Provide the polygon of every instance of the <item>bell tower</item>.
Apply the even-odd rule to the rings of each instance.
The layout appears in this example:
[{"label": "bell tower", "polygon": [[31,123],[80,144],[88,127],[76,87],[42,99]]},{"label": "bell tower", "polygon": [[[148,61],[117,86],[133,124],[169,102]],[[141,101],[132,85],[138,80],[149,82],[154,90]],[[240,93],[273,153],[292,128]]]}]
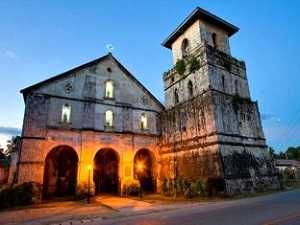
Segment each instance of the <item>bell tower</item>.
[{"label": "bell tower", "polygon": [[[231,55],[230,49],[229,38],[237,32],[238,28],[222,19],[198,7],[171,33],[171,35],[161,44],[172,51],[174,67],[163,74],[166,110],[161,114],[162,130],[161,152],[163,161],[162,174],[172,179],[188,177],[193,180],[200,179],[202,183],[212,179],[219,183],[220,192],[226,191],[229,195],[238,192],[245,192],[256,188],[256,178],[260,176],[265,184],[276,175],[270,157],[268,153],[257,103],[251,100],[246,71],[245,62],[238,60]],[[244,190],[240,190],[241,183],[246,184]],[[277,188],[276,183],[272,188]]]}]

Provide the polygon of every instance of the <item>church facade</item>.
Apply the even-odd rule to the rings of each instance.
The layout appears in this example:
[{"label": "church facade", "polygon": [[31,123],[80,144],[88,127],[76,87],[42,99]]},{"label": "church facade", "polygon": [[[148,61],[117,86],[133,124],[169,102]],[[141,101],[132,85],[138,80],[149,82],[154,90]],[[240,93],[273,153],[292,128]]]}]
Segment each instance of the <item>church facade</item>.
[{"label": "church facade", "polygon": [[94,188],[95,194],[108,192],[121,195],[124,184],[132,179],[139,179],[145,191],[161,192],[163,180],[183,178],[193,181],[200,180],[204,182],[210,179],[221,181],[223,191],[231,194],[253,190],[259,185],[272,189],[278,188],[278,182],[267,148],[263,132],[257,103],[251,100],[247,79],[245,63],[232,57],[230,52],[229,37],[239,30],[235,26],[200,8],[196,8],[163,43],[164,47],[172,50],[174,67],[163,74],[165,101],[164,107],[111,53],[107,55],[66,72],[21,90],[25,103],[25,109],[20,156],[16,169],[17,182],[34,181],[42,184],[43,195],[68,194],[75,192],[76,186],[90,183]]}]

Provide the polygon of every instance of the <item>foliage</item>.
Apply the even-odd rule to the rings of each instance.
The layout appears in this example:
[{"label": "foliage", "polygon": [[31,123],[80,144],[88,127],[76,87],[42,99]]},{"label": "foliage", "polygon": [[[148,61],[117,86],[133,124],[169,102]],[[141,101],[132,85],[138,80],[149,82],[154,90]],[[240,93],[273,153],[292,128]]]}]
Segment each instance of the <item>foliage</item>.
[{"label": "foliage", "polygon": [[221,177],[220,179],[216,178],[217,179],[209,178],[207,181],[209,182],[202,181],[198,179],[196,181],[192,181],[188,179],[184,178],[173,179],[175,180],[164,178],[162,182],[162,194],[167,195],[165,196],[183,197],[187,198],[202,197],[206,197],[210,194],[215,196],[223,194],[223,193],[225,186],[224,180],[223,179],[223,184]]},{"label": "foliage", "polygon": [[15,136],[13,137],[7,141],[7,148],[5,151],[4,148],[0,148],[0,159],[1,163],[5,165],[9,165],[11,161],[11,155],[12,153],[17,151],[17,144],[19,137],[17,136]]},{"label": "foliage", "polygon": [[285,152],[281,151],[277,154],[276,154],[274,149],[271,146],[269,149],[270,154],[272,154],[275,159],[287,159],[300,160],[300,146],[296,147],[289,147]]},{"label": "foliage", "polygon": [[228,70],[229,71],[231,71],[232,65],[232,59],[230,58],[223,58],[222,62],[222,66]]},{"label": "foliage", "polygon": [[300,160],[300,146],[299,146],[295,148],[293,147],[289,147],[286,152],[287,158],[289,159]]},{"label": "foliage", "polygon": [[294,178],[293,170],[289,168],[287,168],[282,172],[283,178],[283,180],[286,181]]},{"label": "foliage", "polygon": [[6,152],[9,156],[12,152],[16,151],[17,148],[16,147],[18,138],[17,136],[13,136],[12,138],[7,141],[7,148]]},{"label": "foliage", "polygon": [[140,181],[136,179],[129,179],[124,183],[123,188],[123,194],[126,196],[134,195],[136,196],[140,194],[141,192],[141,188]]},{"label": "foliage", "polygon": [[4,208],[16,206],[27,205],[31,205],[39,202],[40,201],[41,189],[41,185],[37,183],[33,182],[26,182],[15,186],[11,188],[4,189],[0,194],[0,208]]},{"label": "foliage", "polygon": [[186,69],[186,67],[183,59],[178,59],[175,65],[176,71],[181,75],[183,75]]},{"label": "foliage", "polygon": [[3,165],[10,165],[11,158],[10,155],[7,155],[3,148],[0,148],[0,163]]},{"label": "foliage", "polygon": [[199,69],[201,65],[200,60],[195,57],[192,57],[190,60],[190,72],[193,72]]},{"label": "foliage", "polygon": [[79,183],[76,185],[75,192],[75,198],[78,200],[87,198],[87,197],[89,193],[89,197],[90,197],[94,196],[95,190],[94,191],[94,186],[91,186],[91,184],[88,190],[88,184],[83,182],[84,183]]}]

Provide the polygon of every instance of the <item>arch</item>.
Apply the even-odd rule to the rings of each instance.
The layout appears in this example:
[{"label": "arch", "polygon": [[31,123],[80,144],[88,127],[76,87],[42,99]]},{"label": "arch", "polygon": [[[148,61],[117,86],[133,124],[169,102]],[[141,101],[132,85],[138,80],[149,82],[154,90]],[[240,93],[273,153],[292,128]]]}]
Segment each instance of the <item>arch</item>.
[{"label": "arch", "polygon": [[194,92],[193,94],[193,84],[191,80],[189,80],[187,85],[188,89],[188,93],[190,97],[193,96]]},{"label": "arch", "polygon": [[71,108],[70,104],[66,103],[62,106],[61,121],[63,123],[70,123],[71,109]]},{"label": "arch", "polygon": [[212,33],[212,37],[213,47],[216,48],[218,47],[217,42],[217,34],[216,33]]},{"label": "arch", "polygon": [[175,89],[174,94],[174,102],[176,105],[179,101],[178,89]]},{"label": "arch", "polygon": [[182,54],[182,58],[185,58],[188,54],[189,42],[187,38],[185,38],[182,42],[181,46]]},{"label": "arch", "polygon": [[73,148],[69,146],[64,145],[62,146],[58,146],[52,149],[47,155],[45,159],[44,175],[43,182],[43,195],[46,196],[58,195],[59,196],[69,196],[75,194],[75,189],[77,181],[78,161],[78,156],[76,152]]},{"label": "arch", "polygon": [[107,80],[105,83],[105,93],[104,97],[107,98],[114,98],[114,82],[111,80]]},{"label": "arch", "polygon": [[147,149],[139,149],[135,155],[134,160],[134,175],[140,182],[142,191],[147,192],[154,192],[156,187],[155,178],[155,174],[153,174],[155,163],[155,158],[152,152]]},{"label": "arch", "polygon": [[119,158],[118,154],[115,150],[107,148],[103,149],[101,149],[96,153],[94,158],[93,175],[93,181],[95,185],[95,193],[96,195],[102,193],[108,193],[117,195],[119,191]]}]

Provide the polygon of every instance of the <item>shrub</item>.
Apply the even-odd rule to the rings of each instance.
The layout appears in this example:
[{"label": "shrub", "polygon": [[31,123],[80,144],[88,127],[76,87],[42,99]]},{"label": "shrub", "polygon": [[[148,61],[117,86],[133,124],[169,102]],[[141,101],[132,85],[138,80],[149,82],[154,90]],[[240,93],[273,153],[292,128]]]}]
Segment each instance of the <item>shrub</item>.
[{"label": "shrub", "polygon": [[123,186],[123,194],[126,196],[134,195],[137,196],[141,193],[141,188],[140,181],[136,179],[130,179],[126,181]]},{"label": "shrub", "polygon": [[200,60],[194,57],[192,57],[190,61],[190,72],[193,72],[199,69],[201,65]]},{"label": "shrub", "polygon": [[89,192],[89,197],[93,197],[95,192],[93,184],[92,186],[91,184],[88,191],[88,186],[86,182],[82,182],[84,183],[78,183],[75,188],[75,197],[77,200],[81,200],[87,198]]},{"label": "shrub", "polygon": [[199,197],[200,197],[202,192],[203,192],[202,188],[202,184],[200,180],[197,180],[195,184],[195,195]]},{"label": "shrub", "polygon": [[175,65],[176,71],[181,75],[183,75],[186,69],[185,63],[184,63],[183,59],[178,59]]},{"label": "shrub", "polygon": [[168,191],[167,182],[168,181],[167,178],[163,178],[162,183],[162,194],[166,195]]},{"label": "shrub", "polygon": [[0,208],[5,208],[15,206],[27,205],[31,205],[39,202],[40,201],[41,191],[41,185],[37,183],[33,182],[26,182],[21,184],[17,185],[12,188],[8,188],[3,190],[0,194]]}]

